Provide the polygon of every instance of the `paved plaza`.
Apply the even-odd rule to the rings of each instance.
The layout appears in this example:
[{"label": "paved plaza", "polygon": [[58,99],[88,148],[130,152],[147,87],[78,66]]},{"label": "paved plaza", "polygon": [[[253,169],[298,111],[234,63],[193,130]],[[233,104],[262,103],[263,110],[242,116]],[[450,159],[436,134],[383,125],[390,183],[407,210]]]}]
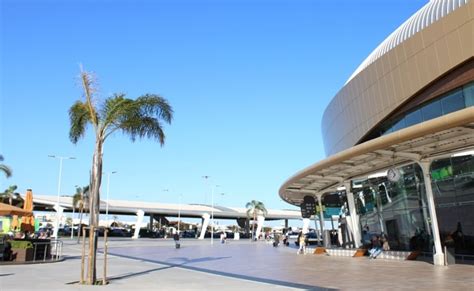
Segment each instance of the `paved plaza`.
[{"label": "paved plaza", "polygon": [[[257,290],[333,290],[337,289],[348,290],[412,289],[423,290],[472,290],[474,286],[474,265],[455,265],[447,267],[434,266],[429,263],[421,261],[397,261],[361,258],[332,257],[308,254],[304,255],[296,255],[296,249],[289,247],[274,248],[265,242],[231,241],[222,246],[217,239],[211,247],[210,241],[182,240],[182,249],[175,249],[172,239],[114,239],[109,244],[109,260],[108,269],[109,285],[100,287],[78,285],[80,270],[80,246],[73,241],[65,240],[64,245],[65,260],[57,263],[28,265],[9,265],[0,267],[0,290],[88,290],[92,289],[123,290],[244,290],[248,289]],[[99,254],[98,267],[98,277],[102,275],[102,254]]]}]

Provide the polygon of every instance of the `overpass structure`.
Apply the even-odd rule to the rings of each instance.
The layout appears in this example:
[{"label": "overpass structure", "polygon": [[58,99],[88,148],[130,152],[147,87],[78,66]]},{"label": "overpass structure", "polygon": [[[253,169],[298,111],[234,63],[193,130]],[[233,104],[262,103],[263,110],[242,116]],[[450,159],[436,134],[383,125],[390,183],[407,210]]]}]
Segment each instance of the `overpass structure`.
[{"label": "overpass structure", "polygon": [[[141,224],[145,215],[150,217],[150,225],[152,225],[154,219],[160,219],[167,216],[175,217],[196,218],[203,218],[200,238],[204,238],[205,230],[209,224],[211,216],[216,219],[236,219],[240,227],[244,227],[248,225],[247,208],[216,206],[201,204],[172,204],[153,202],[118,200],[109,200],[108,202],[101,200],[100,205],[100,214],[125,215],[137,215],[137,225]],[[72,212],[72,197],[64,196],[59,197],[59,206],[60,207],[56,207],[58,197],[50,195],[34,195],[33,202],[35,211],[56,211],[60,216],[62,212]],[[285,220],[285,226],[288,226],[288,219],[301,219],[301,212],[298,210],[285,210],[267,209],[268,213],[265,217],[259,216],[258,218],[257,235],[263,226],[264,220]],[[139,228],[136,228],[134,238],[138,237]]]}]

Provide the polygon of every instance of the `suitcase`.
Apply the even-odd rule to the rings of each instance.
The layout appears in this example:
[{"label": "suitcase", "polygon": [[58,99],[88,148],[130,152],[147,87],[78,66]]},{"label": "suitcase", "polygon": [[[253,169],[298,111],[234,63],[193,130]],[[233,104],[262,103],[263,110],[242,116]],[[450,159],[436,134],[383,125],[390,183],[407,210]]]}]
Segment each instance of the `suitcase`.
[{"label": "suitcase", "polygon": [[179,249],[180,247],[180,243],[176,243],[175,246],[176,249]]}]

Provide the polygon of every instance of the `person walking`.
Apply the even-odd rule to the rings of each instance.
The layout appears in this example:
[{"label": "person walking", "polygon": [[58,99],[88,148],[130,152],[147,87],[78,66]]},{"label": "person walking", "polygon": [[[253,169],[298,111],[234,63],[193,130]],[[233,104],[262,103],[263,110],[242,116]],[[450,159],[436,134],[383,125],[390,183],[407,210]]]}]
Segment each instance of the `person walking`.
[{"label": "person walking", "polygon": [[302,233],[304,232],[300,232],[299,236],[298,236],[297,240],[299,244],[299,248],[297,254],[305,254],[306,252],[306,236]]},{"label": "person walking", "polygon": [[179,233],[176,231],[173,237],[173,239],[175,243],[175,248],[178,249],[180,248],[180,241],[179,243],[180,238]]}]

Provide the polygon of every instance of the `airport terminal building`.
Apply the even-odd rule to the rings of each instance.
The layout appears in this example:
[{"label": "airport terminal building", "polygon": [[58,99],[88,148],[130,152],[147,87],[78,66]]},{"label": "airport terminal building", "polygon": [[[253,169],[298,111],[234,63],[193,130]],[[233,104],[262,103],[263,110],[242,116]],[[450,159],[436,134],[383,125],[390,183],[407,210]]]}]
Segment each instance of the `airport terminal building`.
[{"label": "airport terminal building", "polygon": [[366,58],[332,100],[325,111],[322,122],[323,139],[327,157],[295,174],[282,185],[279,192],[280,197],[291,204],[301,206],[306,197],[312,196],[322,205],[318,209],[319,217],[343,217],[351,247],[358,247],[368,241],[366,236],[385,233],[393,250],[418,251],[432,254],[435,265],[444,265],[446,261],[446,249],[453,250],[458,257],[474,259],[474,0],[432,0],[419,10],[391,34]]}]

